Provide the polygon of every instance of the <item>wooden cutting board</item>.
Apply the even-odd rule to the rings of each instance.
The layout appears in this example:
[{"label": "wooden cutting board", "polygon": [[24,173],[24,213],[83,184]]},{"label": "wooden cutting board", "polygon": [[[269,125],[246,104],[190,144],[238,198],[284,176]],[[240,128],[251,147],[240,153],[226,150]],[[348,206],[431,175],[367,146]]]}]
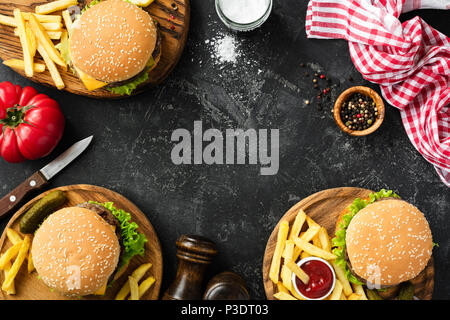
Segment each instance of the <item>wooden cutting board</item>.
[{"label": "wooden cutting board", "polygon": [[[100,202],[114,202],[114,206],[131,214],[132,218],[139,226],[138,231],[144,233],[148,241],[145,245],[145,252],[143,256],[137,256],[133,257],[125,273],[108,288],[105,296],[91,296],[83,297],[83,299],[96,299],[109,300],[114,298],[133,270],[140,265],[144,263],[152,263],[151,269],[146,273],[145,278],[151,274],[156,280],[155,284],[148,290],[141,299],[144,300],[158,300],[162,277],[162,270],[163,266],[161,249],[157,234],[143,212],[127,199],[121,195],[115,192],[105,188],[89,185],[71,185],[50,190],[40,195],[33,199],[16,212],[7,225],[7,227],[19,231],[19,227],[20,217],[37,201],[53,190],[60,190],[66,192],[67,200],[63,207],[70,207],[90,200]],[[15,280],[16,295],[7,295],[0,289],[0,299],[9,300],[70,300],[71,298],[63,296],[55,292],[53,292],[39,279],[36,270],[29,275],[25,263],[21,268]],[[3,232],[0,241],[0,253],[2,254],[12,245],[6,236],[6,232]],[[0,283],[4,282],[4,272],[0,271]]]},{"label": "wooden cutting board", "polygon": [[[274,229],[267,243],[263,263],[263,279],[266,296],[270,301],[275,299],[273,295],[277,292],[277,288],[269,278],[269,272],[272,259],[275,249],[279,225],[282,220],[288,220],[291,227],[297,213],[301,209],[316,222],[327,229],[328,234],[331,238],[334,236],[336,223],[338,217],[343,210],[352,203],[355,198],[367,198],[372,191],[365,189],[348,187],[329,189],[315,193],[302,200],[289,209],[281,219]],[[428,300],[432,298],[434,286],[434,263],[432,257],[427,267],[416,278],[412,280],[415,286],[415,294],[419,299]]]},{"label": "wooden cutting board", "polygon": [[[158,64],[149,74],[149,81],[136,89],[133,93],[133,95],[140,93],[150,86],[156,85],[162,82],[172,71],[179,60],[183,51],[186,41],[189,27],[190,15],[190,0],[156,0],[145,9],[159,24],[159,28],[162,35],[162,49],[161,58]],[[63,90],[79,95],[103,99],[114,99],[126,97],[113,94],[104,88],[92,91],[88,91],[83,84],[70,70],[66,71],[58,69],[66,86]],[[22,48],[21,49],[19,38],[14,35],[14,28],[0,24],[0,58],[3,60],[14,58],[23,59]],[[12,16],[14,8],[19,8],[25,12],[34,12],[34,8],[38,5],[52,1],[40,0],[0,0],[0,14]],[[30,80],[44,85],[55,87],[48,70],[42,73],[36,73]],[[79,0],[79,6],[82,8],[92,0]],[[35,62],[43,62],[38,54]],[[15,70],[22,75],[25,76],[24,70]],[[172,6],[174,3],[178,9],[176,11]]]}]

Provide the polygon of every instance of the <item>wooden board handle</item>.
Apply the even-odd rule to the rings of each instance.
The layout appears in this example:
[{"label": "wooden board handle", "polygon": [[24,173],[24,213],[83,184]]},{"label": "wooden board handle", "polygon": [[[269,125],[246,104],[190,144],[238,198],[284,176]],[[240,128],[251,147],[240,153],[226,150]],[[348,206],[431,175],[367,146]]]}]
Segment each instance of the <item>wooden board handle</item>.
[{"label": "wooden board handle", "polygon": [[44,178],[40,171],[36,172],[12,191],[3,197],[0,201],[0,218],[9,213],[20,204],[27,194],[34,190],[40,189],[42,186],[46,185],[48,181]]}]

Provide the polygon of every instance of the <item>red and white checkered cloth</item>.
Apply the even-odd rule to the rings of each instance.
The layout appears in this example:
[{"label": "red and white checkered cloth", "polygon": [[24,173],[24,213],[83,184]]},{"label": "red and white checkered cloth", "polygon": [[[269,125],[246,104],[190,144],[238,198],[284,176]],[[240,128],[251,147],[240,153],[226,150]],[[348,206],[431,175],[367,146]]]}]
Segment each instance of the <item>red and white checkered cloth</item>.
[{"label": "red and white checkered cloth", "polygon": [[423,7],[450,8],[450,0],[311,0],[308,5],[306,21],[306,33],[309,38],[338,38],[348,40],[351,57],[356,67],[367,80],[379,84],[383,95],[387,102],[400,110],[402,121],[409,139],[426,160],[432,163],[444,183],[450,187],[450,89],[448,85],[450,78],[450,38],[427,25],[419,16],[403,23],[398,20],[399,15],[403,12]]}]

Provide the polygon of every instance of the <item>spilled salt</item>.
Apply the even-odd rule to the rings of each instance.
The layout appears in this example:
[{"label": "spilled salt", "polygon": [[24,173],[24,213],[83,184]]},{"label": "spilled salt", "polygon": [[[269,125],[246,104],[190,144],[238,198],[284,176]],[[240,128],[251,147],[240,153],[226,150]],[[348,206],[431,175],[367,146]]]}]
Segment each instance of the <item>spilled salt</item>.
[{"label": "spilled salt", "polygon": [[205,41],[206,44],[211,43],[213,48],[213,51],[211,55],[212,58],[217,60],[218,63],[236,63],[240,55],[240,53],[237,42],[234,36],[229,34],[221,35],[220,34],[215,38],[210,41],[209,40]]}]

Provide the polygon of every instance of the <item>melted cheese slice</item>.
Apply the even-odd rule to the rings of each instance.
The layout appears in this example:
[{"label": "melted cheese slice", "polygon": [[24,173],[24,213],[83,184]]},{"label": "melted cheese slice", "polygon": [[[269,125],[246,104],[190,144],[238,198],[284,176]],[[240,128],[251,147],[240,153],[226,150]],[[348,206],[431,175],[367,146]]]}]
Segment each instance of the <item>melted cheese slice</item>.
[{"label": "melted cheese slice", "polygon": [[98,80],[97,80],[83,72],[80,69],[76,68],[75,69],[76,71],[81,80],[85,86],[89,91],[92,91],[103,87],[107,85],[107,83],[102,82]]},{"label": "melted cheese slice", "polygon": [[107,282],[105,282],[105,284],[99,289],[93,294],[95,295],[104,295],[106,291],[107,287]]}]

